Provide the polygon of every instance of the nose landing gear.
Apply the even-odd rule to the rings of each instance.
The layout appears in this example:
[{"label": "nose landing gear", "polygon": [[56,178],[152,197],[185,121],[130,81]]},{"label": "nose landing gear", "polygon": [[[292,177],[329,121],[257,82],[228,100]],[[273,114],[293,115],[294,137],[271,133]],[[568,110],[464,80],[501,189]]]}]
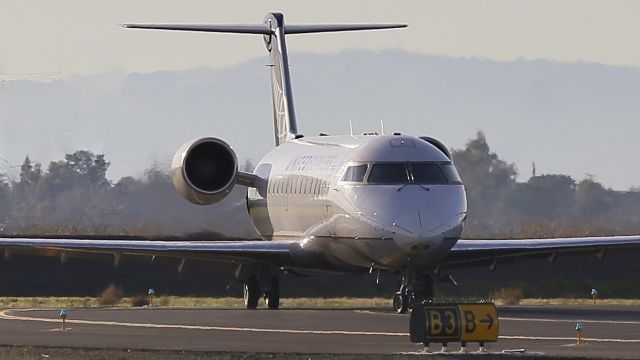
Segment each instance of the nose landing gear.
[{"label": "nose landing gear", "polygon": [[411,269],[406,269],[402,275],[400,288],[393,298],[393,309],[400,314],[406,313],[409,309],[413,308],[413,304],[420,304],[433,300],[434,292],[433,288],[434,284],[433,279],[431,274],[427,272],[423,273],[417,273]]},{"label": "nose landing gear", "polygon": [[409,308],[409,297],[407,293],[405,288],[404,290],[401,286],[401,288],[393,297],[393,309],[397,312],[395,313],[401,314],[406,313]]}]

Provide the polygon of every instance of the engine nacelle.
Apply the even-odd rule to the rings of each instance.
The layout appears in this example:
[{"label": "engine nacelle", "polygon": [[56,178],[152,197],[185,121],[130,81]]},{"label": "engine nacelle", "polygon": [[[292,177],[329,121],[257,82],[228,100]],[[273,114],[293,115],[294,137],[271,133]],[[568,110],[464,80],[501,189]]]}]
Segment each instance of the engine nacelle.
[{"label": "engine nacelle", "polygon": [[421,139],[428,142],[437,148],[450,160],[452,160],[452,157],[450,152],[448,149],[443,143],[436,139],[431,137],[425,136],[421,136],[420,139]]},{"label": "engine nacelle", "polygon": [[238,173],[238,163],[236,154],[226,142],[220,139],[212,137],[205,137],[186,143],[180,147],[174,156],[171,168],[171,176],[176,189],[186,200],[199,205],[208,205],[221,201],[231,192],[237,181]]}]

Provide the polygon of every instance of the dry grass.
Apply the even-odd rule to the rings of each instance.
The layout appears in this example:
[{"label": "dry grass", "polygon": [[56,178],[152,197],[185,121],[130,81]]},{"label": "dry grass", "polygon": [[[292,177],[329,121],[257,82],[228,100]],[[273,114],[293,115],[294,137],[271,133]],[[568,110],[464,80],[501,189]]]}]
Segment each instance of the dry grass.
[{"label": "dry grass", "polygon": [[[391,307],[391,300],[386,298],[282,298],[280,304],[284,308],[381,308]],[[233,298],[229,297],[223,298],[187,297],[164,296],[154,300],[154,304],[160,306],[183,307],[210,307],[233,308],[243,308],[244,304],[242,298]],[[162,305],[163,302],[171,305]]]},{"label": "dry grass", "polygon": [[617,229],[605,223],[585,223],[559,222],[544,220],[527,219],[520,224],[511,228],[506,227],[502,227],[497,231],[493,231],[480,227],[475,227],[472,225],[465,229],[463,238],[468,239],[516,239],[549,238],[582,237],[599,236],[636,235],[640,230],[635,226],[630,227],[623,229]]},{"label": "dry grass", "polygon": [[519,305],[523,297],[523,293],[521,288],[502,288],[504,289],[499,289],[495,291],[491,294],[491,297],[496,303],[506,305]]},{"label": "dry grass", "polygon": [[154,299],[154,306],[167,307],[172,306],[171,297],[167,296],[163,296],[156,299]]},{"label": "dry grass", "polygon": [[96,298],[86,297],[0,297],[0,308],[37,308],[50,307],[71,308],[94,307],[98,307]]},{"label": "dry grass", "polygon": [[96,301],[99,305],[104,306],[112,306],[117,304],[121,302],[124,297],[124,293],[122,289],[114,284],[111,284],[101,292],[97,298]]},{"label": "dry grass", "polygon": [[[391,300],[386,298],[283,298],[280,306],[287,308],[386,308],[391,306]],[[81,308],[103,307],[96,298],[82,297],[0,297],[0,308],[28,308],[43,307],[56,308],[60,307]],[[217,298],[203,297],[161,296],[154,299],[154,306],[163,307],[225,308],[244,308],[243,298],[227,297]],[[138,297],[125,298],[109,306],[122,307],[134,306],[132,300]],[[140,295],[147,303],[149,298]]]},{"label": "dry grass", "polygon": [[[548,305],[552,306],[557,305],[593,305],[593,300],[589,298],[589,299],[564,298],[542,299],[537,299],[534,298],[530,299],[524,299],[520,301],[520,305],[532,305],[541,306]],[[640,306],[640,299],[599,299],[596,301],[596,305],[601,306]]]},{"label": "dry grass", "polygon": [[137,295],[129,298],[129,303],[131,307],[139,307],[148,306],[150,303],[148,296],[142,295]]},{"label": "dry grass", "polygon": [[[382,308],[386,309],[391,307],[391,300],[386,298],[285,298],[280,301],[283,308]],[[0,308],[97,308],[102,307],[95,298],[85,297],[0,297]],[[161,296],[154,299],[154,306],[159,307],[192,308],[225,308],[240,309],[244,307],[242,298],[229,297],[217,298],[195,297]],[[520,299],[519,305],[593,305],[593,300],[589,298],[580,299],[570,298],[556,298],[552,299]],[[597,306],[640,306],[640,299],[598,299]],[[132,307],[131,298],[124,298],[112,306],[119,307]],[[496,297],[496,304],[501,305],[508,305],[502,300]]]}]

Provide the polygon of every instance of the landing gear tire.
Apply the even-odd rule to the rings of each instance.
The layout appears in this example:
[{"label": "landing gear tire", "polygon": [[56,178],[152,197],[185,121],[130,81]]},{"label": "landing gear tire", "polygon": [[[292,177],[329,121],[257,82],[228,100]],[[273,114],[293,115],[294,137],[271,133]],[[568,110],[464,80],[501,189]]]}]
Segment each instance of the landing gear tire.
[{"label": "landing gear tire", "polygon": [[258,280],[255,276],[251,276],[244,285],[244,302],[247,309],[255,309],[257,308],[260,296],[260,289]]},{"label": "landing gear tire", "polygon": [[398,292],[394,295],[393,300],[393,308],[397,314],[402,314],[406,313],[409,307],[409,301],[407,295],[401,292]]},{"label": "landing gear tire", "polygon": [[279,280],[277,276],[269,278],[270,285],[270,289],[266,296],[266,304],[269,310],[278,310],[280,302],[279,285]]},{"label": "landing gear tire", "polygon": [[403,273],[400,282],[400,288],[393,298],[393,308],[398,314],[402,314],[406,312],[410,309],[421,307],[426,303],[433,301],[434,293],[434,282],[431,274],[427,272],[416,273],[414,269],[406,269]]}]

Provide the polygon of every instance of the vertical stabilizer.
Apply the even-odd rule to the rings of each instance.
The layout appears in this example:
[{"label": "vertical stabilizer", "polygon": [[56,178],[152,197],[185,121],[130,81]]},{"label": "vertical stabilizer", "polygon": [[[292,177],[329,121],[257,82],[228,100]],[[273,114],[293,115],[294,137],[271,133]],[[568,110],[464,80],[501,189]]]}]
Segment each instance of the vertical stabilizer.
[{"label": "vertical stabilizer", "polygon": [[285,34],[303,34],[327,32],[334,32],[402,28],[408,26],[404,24],[314,24],[292,25],[285,26],[283,13],[276,12],[270,12],[265,15],[264,23],[255,25],[249,24],[222,25],[208,24],[123,24],[124,28],[151,29],[186,31],[250,34],[262,35],[267,49],[270,55],[274,127],[276,146],[296,138],[298,134],[291,84]]},{"label": "vertical stabilizer", "polygon": [[291,82],[285,36],[284,15],[281,13],[271,12],[266,15],[264,20],[265,24],[270,31],[270,35],[264,35],[264,39],[265,45],[270,55],[271,78],[273,109],[273,115],[276,146],[295,138],[297,131],[297,127]]}]

